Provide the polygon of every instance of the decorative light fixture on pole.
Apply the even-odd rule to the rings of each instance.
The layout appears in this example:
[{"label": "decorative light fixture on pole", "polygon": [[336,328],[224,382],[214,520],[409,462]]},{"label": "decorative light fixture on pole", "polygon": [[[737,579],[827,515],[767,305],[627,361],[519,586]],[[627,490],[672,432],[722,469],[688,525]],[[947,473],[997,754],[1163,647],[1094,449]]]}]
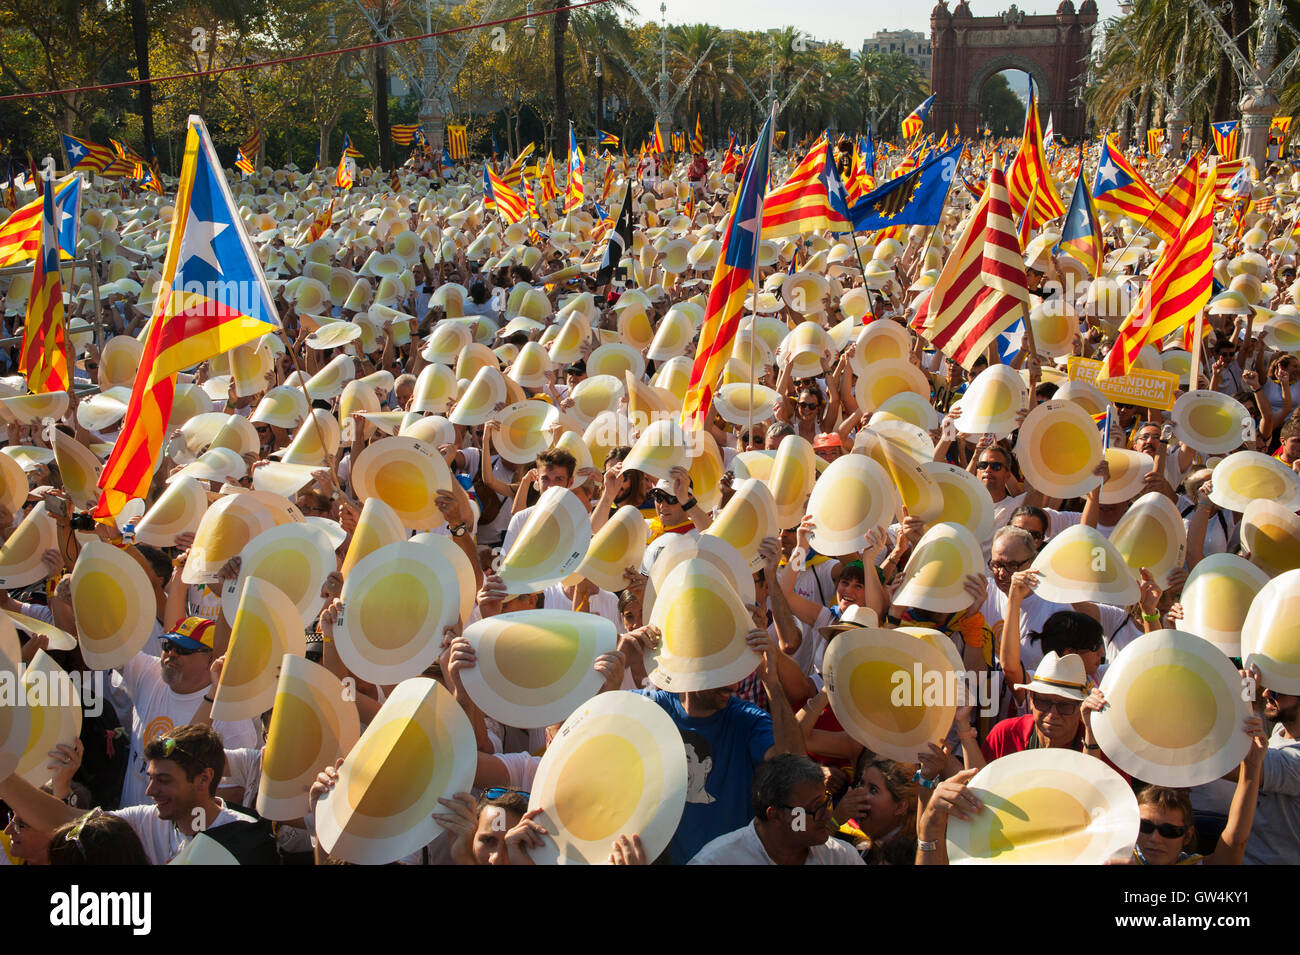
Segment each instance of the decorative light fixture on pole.
[{"label": "decorative light fixture on pole", "polygon": [[680,85],[676,85],[676,91],[671,90],[673,85],[668,74],[666,62],[667,42],[666,3],[661,3],[660,56],[660,68],[654,93],[637,70],[616,50],[615,55],[623,65],[655,112],[655,118],[659,123],[671,125],[673,111],[686,92],[717,41],[711,42],[704,52],[695,62]]}]

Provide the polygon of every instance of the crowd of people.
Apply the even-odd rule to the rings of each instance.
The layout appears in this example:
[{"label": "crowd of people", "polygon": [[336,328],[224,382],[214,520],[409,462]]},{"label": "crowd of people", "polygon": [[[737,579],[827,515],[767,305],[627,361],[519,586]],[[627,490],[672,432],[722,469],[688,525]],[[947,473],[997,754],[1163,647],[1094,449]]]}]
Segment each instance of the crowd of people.
[{"label": "crowd of people", "polygon": [[[589,213],[544,208],[541,236],[484,210],[478,176],[365,173],[340,197],[324,173],[268,169],[231,182],[245,228],[261,256],[283,329],[182,373],[149,496],[115,522],[92,522],[98,472],[122,429],[171,225],[171,198],[87,189],[80,240],[99,249],[101,275],[73,268],[67,295],[78,394],[64,404],[30,397],[21,376],[0,380],[1,450],[0,675],[32,689],[35,675],[75,674],[81,697],[1,708],[0,797],[8,812],[0,858],[11,864],[537,864],[942,864],[962,860],[1260,864],[1300,860],[1300,298],[1296,275],[1300,174],[1284,163],[1257,171],[1253,193],[1266,212],[1216,213],[1215,291],[1192,353],[1179,332],[1139,356],[1140,369],[1176,379],[1168,403],[1121,395],[1079,373],[1105,356],[1163,247],[1141,222],[1103,216],[1104,274],[1082,275],[1051,222],[1024,249],[1029,325],[964,367],[931,346],[917,317],[976,201],[962,183],[984,177],[977,150],[936,226],[762,240],[753,290],[701,430],[680,430],[706,303],[737,183],[714,153],[675,163],[614,159],[616,196],[630,189],[634,238],[608,285],[595,282],[610,227]],[[927,671],[948,681],[932,699],[893,700],[899,676]],[[0,276],[6,328],[21,328],[30,282]],[[1082,819],[1025,793],[1053,785],[1081,801]],[[331,200],[333,225],[309,244],[300,235]],[[1159,188],[1182,166],[1172,157],[1145,166]],[[1061,151],[1057,186],[1068,201],[1074,157]],[[774,184],[804,156],[797,149],[774,159]],[[1109,841],[1087,828],[1104,817]]]}]

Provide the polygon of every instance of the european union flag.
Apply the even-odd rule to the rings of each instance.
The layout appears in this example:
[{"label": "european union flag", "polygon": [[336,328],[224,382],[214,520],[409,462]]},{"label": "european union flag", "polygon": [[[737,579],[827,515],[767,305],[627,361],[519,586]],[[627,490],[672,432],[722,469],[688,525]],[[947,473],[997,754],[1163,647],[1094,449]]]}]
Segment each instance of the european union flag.
[{"label": "european union flag", "polygon": [[944,203],[955,174],[962,146],[958,144],[927,161],[908,174],[889,181],[862,198],[848,210],[855,231],[870,231],[900,225],[937,225],[941,216]]}]

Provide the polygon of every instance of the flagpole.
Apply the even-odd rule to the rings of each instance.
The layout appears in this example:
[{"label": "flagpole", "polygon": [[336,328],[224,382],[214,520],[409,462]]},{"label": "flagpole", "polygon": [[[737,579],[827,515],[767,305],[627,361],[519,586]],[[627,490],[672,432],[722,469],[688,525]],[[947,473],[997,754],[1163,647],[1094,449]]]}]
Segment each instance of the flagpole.
[{"label": "flagpole", "polygon": [[[757,311],[758,285],[756,270],[762,232],[762,214],[766,188],[760,184],[757,193],[757,201],[755,213],[757,225],[754,241],[754,259],[750,269],[751,279],[751,305],[749,361],[749,392],[746,435],[749,439],[748,443],[752,443],[753,412],[755,384],[755,339],[757,334],[755,327]],[[772,104],[769,118],[770,128],[768,151],[765,168],[770,170],[775,136],[776,100]]]}]

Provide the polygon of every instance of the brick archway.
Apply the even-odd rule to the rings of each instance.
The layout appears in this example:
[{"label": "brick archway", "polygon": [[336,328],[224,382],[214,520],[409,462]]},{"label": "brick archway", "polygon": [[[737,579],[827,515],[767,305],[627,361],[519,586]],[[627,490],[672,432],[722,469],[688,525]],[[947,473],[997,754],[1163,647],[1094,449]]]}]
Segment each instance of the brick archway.
[{"label": "brick archway", "polygon": [[1018,69],[1031,74],[1040,90],[1039,107],[1042,123],[1051,112],[1058,133],[1074,141],[1084,135],[1085,109],[1075,103],[1075,95],[1084,80],[1097,14],[1095,0],[1085,0],[1076,12],[1072,0],[1062,0],[1055,14],[1033,15],[1020,11],[1014,4],[998,16],[973,17],[965,0],[950,12],[946,0],[941,0],[931,14],[932,44],[931,90],[937,95],[930,116],[931,128],[937,131],[958,127],[967,136],[980,129],[979,92],[991,75],[1007,69]]}]

